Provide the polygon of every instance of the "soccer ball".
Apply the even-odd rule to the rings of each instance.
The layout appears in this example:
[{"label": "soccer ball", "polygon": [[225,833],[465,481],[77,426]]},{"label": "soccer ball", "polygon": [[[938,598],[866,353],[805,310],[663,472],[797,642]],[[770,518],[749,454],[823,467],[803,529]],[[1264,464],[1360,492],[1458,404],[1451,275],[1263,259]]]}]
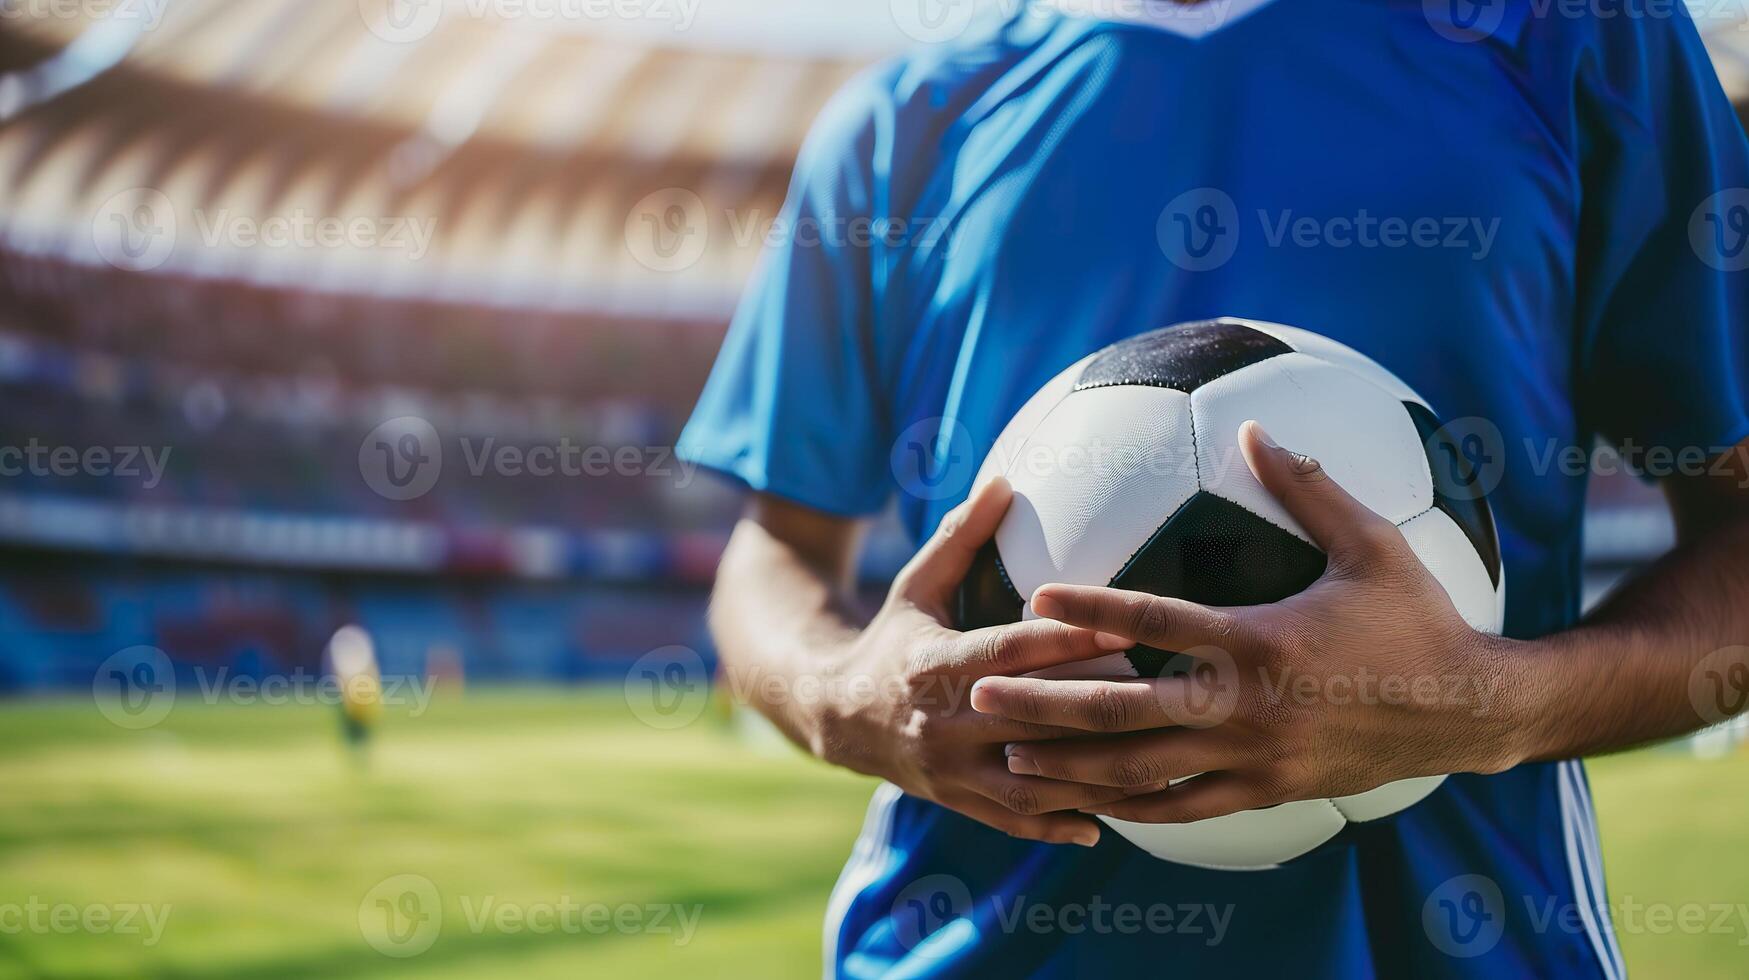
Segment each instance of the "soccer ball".
[{"label": "soccer ball", "polygon": [[[1469,625],[1497,634],[1503,616],[1503,576],[1496,533],[1478,470],[1415,391],[1366,356],[1321,335],[1282,325],[1224,318],[1169,327],[1116,343],[1068,367],[1029,400],[1000,434],[977,479],[1006,475],[1015,490],[1010,510],[959,591],[960,626],[970,629],[1034,618],[1027,601],[1037,587],[1052,582],[1119,587],[1221,606],[1274,602],[1301,591],[1324,573],[1326,557],[1249,471],[1238,449],[1237,429],[1253,418],[1283,445],[1313,456],[1355,498],[1395,523]],[[1179,863],[1222,869],[1267,869],[1304,854],[1335,837],[1349,822],[1377,820],[1405,809],[1435,791],[1443,775],[1397,781],[1351,797],[1294,802],[1186,824],[1145,824],[1106,819],[1118,832],[1154,856]],[[1215,687],[1238,681],[1237,667],[1218,650],[1166,651],[1138,648],[1054,672],[1056,676],[1154,676],[1174,671]]]}]

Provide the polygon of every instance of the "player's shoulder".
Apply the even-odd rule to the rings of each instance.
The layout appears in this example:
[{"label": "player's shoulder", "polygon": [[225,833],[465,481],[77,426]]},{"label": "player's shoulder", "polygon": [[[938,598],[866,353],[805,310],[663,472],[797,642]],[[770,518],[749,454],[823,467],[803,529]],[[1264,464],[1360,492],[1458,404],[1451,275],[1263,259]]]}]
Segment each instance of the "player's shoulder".
[{"label": "player's shoulder", "polygon": [[1624,98],[1634,98],[1651,86],[1712,74],[1710,62],[1690,8],[1681,0],[1643,0],[1631,3],[1544,3],[1539,0],[1514,0],[1509,15],[1519,20],[1520,48],[1528,57],[1558,64],[1585,82],[1603,87]]},{"label": "player's shoulder", "polygon": [[[1719,85],[1695,21],[1683,0],[1633,0],[1629,2],[1562,2],[1555,0],[1506,0],[1485,6],[1391,0],[1417,6],[1435,29],[1428,37],[1430,43],[1447,44],[1453,41],[1480,55],[1494,54],[1513,75],[1522,94],[1550,121],[1565,121],[1578,129],[1602,125],[1658,130],[1657,115],[1671,102],[1712,96]],[[1468,19],[1452,20],[1461,9],[1471,11]]]},{"label": "player's shoulder", "polygon": [[955,29],[945,24],[902,53],[865,68],[833,95],[816,121],[812,141],[836,147],[883,138],[890,146],[919,145],[937,137],[999,99],[1031,65],[1047,61],[1049,51],[1066,43],[1079,26],[1059,17],[1027,12],[1002,18],[983,20]]}]

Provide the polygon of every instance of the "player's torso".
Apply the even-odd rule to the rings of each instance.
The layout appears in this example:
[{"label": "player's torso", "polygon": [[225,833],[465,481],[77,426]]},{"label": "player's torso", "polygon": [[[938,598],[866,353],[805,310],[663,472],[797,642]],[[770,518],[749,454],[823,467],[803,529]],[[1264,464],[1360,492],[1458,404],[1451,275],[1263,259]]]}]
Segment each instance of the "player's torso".
[{"label": "player's torso", "polygon": [[[1303,4],[1280,2],[1198,41],[1143,26],[1058,29],[943,131],[935,168],[916,182],[905,207],[916,239],[890,254],[875,327],[883,333],[895,432],[914,432],[943,416],[965,427],[940,478],[965,483],[1009,415],[1036,387],[1070,362],[1114,340],[1171,323],[1223,314],[1283,322],[1322,332],[1375,358],[1416,388],[1445,419],[1480,418],[1466,444],[1500,481],[1493,497],[1508,560],[1544,587],[1516,594],[1508,625],[1517,632],[1546,631],[1570,614],[1572,542],[1582,504],[1582,476],[1562,473],[1547,453],[1580,438],[1572,394],[1578,183],[1569,135],[1525,94],[1519,71],[1495,44],[1429,43],[1420,4],[1350,3],[1343,23],[1324,26]],[[929,528],[956,496],[941,492],[902,500],[914,527]]]},{"label": "player's torso", "polygon": [[[1508,567],[1508,631],[1526,635],[1556,629],[1574,614],[1583,477],[1547,464],[1547,449],[1583,439],[1574,382],[1580,192],[1572,124],[1537,99],[1561,87],[1515,63],[1510,30],[1473,44],[1436,36],[1422,2],[1279,0],[1197,41],[1136,26],[1043,29],[1023,52],[999,52],[971,95],[916,88],[917,101],[954,105],[956,116],[934,127],[895,124],[891,211],[910,220],[903,246],[878,252],[874,325],[897,454],[908,440],[943,450],[929,481],[899,498],[912,529],[924,532],[958,499],[1010,414],[1060,369],[1107,343],[1167,324],[1225,314],[1288,323],[1324,333],[1373,357],[1417,389],[1445,419],[1482,418],[1470,443],[1500,480],[1491,495]],[[1596,864],[1577,859],[1590,810],[1576,766],[1530,765],[1494,777],[1456,776],[1426,802],[1282,869],[1247,875],[1150,862],[1116,839],[1089,853],[1013,840],[934,805],[884,790],[827,919],[828,957],[847,974],[874,975],[900,962],[913,975],[1599,976],[1591,935],[1506,936],[1472,959],[1442,954],[1423,938],[1440,934],[1439,900],[1480,867],[1526,902],[1573,906]]]}]

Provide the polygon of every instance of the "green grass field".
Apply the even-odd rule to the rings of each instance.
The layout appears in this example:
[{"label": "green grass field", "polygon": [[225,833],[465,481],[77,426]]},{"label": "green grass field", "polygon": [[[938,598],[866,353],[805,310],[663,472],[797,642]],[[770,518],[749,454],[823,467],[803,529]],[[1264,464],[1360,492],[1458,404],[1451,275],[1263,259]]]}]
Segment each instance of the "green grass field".
[{"label": "green grass field", "polygon": [[[471,691],[418,717],[387,717],[369,771],[360,771],[340,748],[330,707],[178,705],[165,722],[142,733],[114,728],[85,700],[0,704],[0,911],[0,976],[308,977],[385,975],[558,977],[817,976],[822,907],[860,821],[870,784],[791,755],[751,749],[710,716],[675,732],[638,724],[615,692]],[[1710,763],[1651,751],[1607,760],[1593,767],[1614,896],[1643,904],[1749,903],[1749,753]],[[1749,970],[1749,936],[1735,917],[1729,933],[1626,932],[1621,939],[1636,977],[1742,978]],[[417,956],[393,959],[372,948],[365,936],[388,937],[380,883],[406,873],[421,876],[437,891],[443,926]],[[143,911],[134,917],[135,934],[52,927],[54,906],[124,913],[129,902],[169,911],[154,945]],[[567,898],[577,904],[569,933],[538,917]],[[660,905],[697,915],[689,935],[672,916],[659,923],[643,908]],[[46,928],[20,928],[19,907],[35,900]],[[604,916],[628,916],[633,928],[614,929]],[[498,919],[505,908],[537,918]]]}]

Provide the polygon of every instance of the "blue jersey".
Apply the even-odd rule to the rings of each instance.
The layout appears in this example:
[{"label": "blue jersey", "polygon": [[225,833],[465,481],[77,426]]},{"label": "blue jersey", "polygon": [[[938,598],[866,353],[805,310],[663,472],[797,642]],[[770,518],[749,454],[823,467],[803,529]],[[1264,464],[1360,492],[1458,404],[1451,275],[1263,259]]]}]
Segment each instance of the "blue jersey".
[{"label": "blue jersey", "polygon": [[[968,490],[974,469],[1011,415],[1041,383],[1096,348],[1169,323],[1227,315],[1307,327],[1366,353],[1406,381],[1444,417],[1476,419],[1480,447],[1502,461],[1492,499],[1507,570],[1507,633],[1529,638],[1566,628],[1578,617],[1585,466],[1569,452],[1602,436],[1628,447],[1728,447],[1747,435],[1749,159],[1743,134],[1682,5],[1630,5],[1639,15],[1584,16],[1568,5],[1236,0],[1211,24],[1112,22],[1033,10],[870,71],[832,101],[804,150],[784,213],[680,447],[684,455],[756,488],[840,515],[872,515],[893,500],[919,538]],[[1450,778],[1431,798],[1391,819],[1350,827],[1324,848],[1271,872],[1212,872],[1153,861],[1112,832],[1094,850],[1017,841],[955,813],[883,786],[827,910],[827,971],[846,975],[969,976],[1621,977],[1584,772],[1570,761]]]}]

